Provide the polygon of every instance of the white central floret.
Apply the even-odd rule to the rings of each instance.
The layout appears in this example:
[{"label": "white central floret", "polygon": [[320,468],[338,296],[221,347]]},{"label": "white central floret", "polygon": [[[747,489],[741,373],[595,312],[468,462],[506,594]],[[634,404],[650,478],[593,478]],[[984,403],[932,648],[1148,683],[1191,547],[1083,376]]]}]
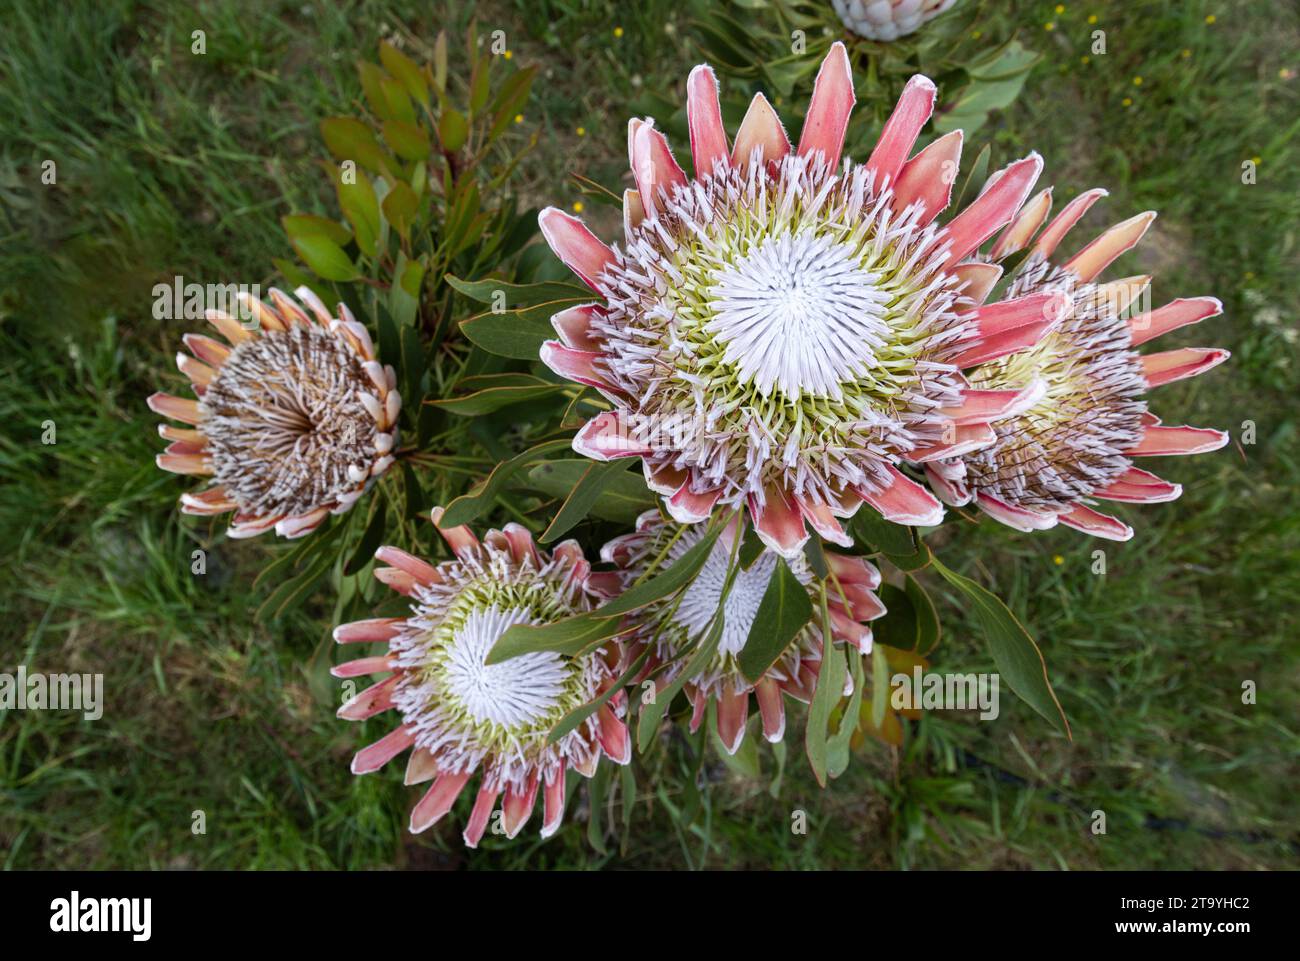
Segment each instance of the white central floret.
[{"label": "white central floret", "polygon": [[[659,655],[669,661],[701,644],[717,610],[732,559],[732,549],[723,537],[714,545],[702,568],[677,600],[663,601],[647,609],[642,618],[645,634],[656,637]],[[748,568],[738,570],[723,608],[723,632],[713,659],[691,682],[708,693],[723,687],[742,691],[751,686],[743,677],[736,660],[746,644],[778,557],[766,549]],[[701,527],[687,528],[667,544],[675,528],[659,524],[630,561],[627,569],[638,575],[656,557],[665,566],[672,564],[705,536]],[[772,676],[780,678],[796,676],[800,660],[816,651],[819,627],[814,626],[801,632],[771,668]],[[801,556],[786,561],[796,578],[807,586],[814,578],[805,559]],[[679,667],[690,657],[687,652]]]},{"label": "white central floret", "polygon": [[723,269],[709,295],[715,302],[715,315],[706,327],[725,345],[724,360],[736,365],[741,383],[753,382],[763,396],[769,396],[774,387],[793,400],[804,394],[841,399],[840,383],[856,379],[874,363],[875,352],[886,346],[889,331],[883,311],[890,297],[879,286],[880,275],[860,267],[860,252],[827,236],[807,231],[764,238],[758,246]]},{"label": "white central floret", "polygon": [[[671,193],[660,191],[654,213],[633,230],[600,281],[609,306],[592,321],[592,334],[602,342],[601,372],[631,407],[626,428],[652,470],[691,470],[693,491],[722,487],[721,504],[764,499],[770,486],[825,502],[850,487],[878,490],[889,481],[886,465],[916,449],[940,443],[947,420],[936,411],[959,404],[964,382],[954,362],[975,331],[956,277],[945,270],[948,249],[936,223],[920,224],[920,205],[895,213],[889,188],[877,191],[873,170],[846,162],[842,170],[829,170],[822,160],[791,154],[769,167],[757,150],[747,166],[722,168]],[[674,425],[666,442],[664,425]]]},{"label": "white central floret", "polygon": [[392,696],[418,746],[440,757],[440,770],[471,771],[483,763],[489,783],[523,786],[531,772],[556,769],[563,760],[582,767],[595,751],[596,723],[591,717],[554,744],[547,743],[548,734],[565,715],[594,698],[608,670],[599,652],[568,659],[551,652],[528,653],[488,666],[486,657],[507,629],[518,624],[547,624],[589,609],[588,597],[576,586],[570,561],[550,560],[537,567],[531,559],[517,563],[507,550],[484,544],[481,556],[466,555],[438,566],[439,581],[415,588],[411,616],[389,646],[403,674]]},{"label": "white central floret", "polygon": [[517,608],[505,611],[492,607],[472,611],[455,632],[448,648],[445,672],[447,694],[460,700],[466,711],[475,721],[486,722],[510,729],[522,729],[535,724],[549,714],[560,701],[571,672],[559,655],[552,652],[528,653],[491,666],[486,663],[487,656],[497,641],[511,625],[535,623],[527,609]]},{"label": "white central floret", "polygon": [[[724,627],[718,650],[721,656],[736,656],[744,647],[776,563],[776,556],[764,552],[749,569],[738,572],[726,600],[724,611]],[[697,576],[684,593],[681,602],[673,616],[674,623],[685,629],[689,636],[699,638],[703,637],[718,607],[727,574],[730,554],[723,544],[717,543]]]}]

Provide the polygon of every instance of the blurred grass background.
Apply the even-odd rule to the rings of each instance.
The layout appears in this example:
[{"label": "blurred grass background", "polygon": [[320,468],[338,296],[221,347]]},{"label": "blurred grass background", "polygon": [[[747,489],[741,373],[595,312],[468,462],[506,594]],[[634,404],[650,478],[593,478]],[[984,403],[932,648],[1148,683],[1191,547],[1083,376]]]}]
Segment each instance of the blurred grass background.
[{"label": "blurred grass background", "polygon": [[[161,281],[276,283],[270,258],[288,254],[277,218],[292,211],[331,214],[316,123],[358,99],[354,60],[373,57],[382,36],[424,54],[440,27],[464,25],[471,7],[404,0],[9,3],[0,48],[0,671],[104,672],[107,704],[97,723],[70,712],[0,712],[0,862],[6,867],[697,867],[1262,868],[1294,866],[1297,847],[1297,600],[1300,590],[1297,430],[1300,9],[1267,1],[988,3],[995,16],[1043,55],[1018,102],[980,131],[999,164],[1037,148],[1060,198],[1098,184],[1112,193],[1088,219],[1096,227],[1151,207],[1162,213],[1147,241],[1114,274],[1155,273],[1154,299],[1217,294],[1226,313],[1170,341],[1232,348],[1233,361],[1209,376],[1160,390],[1154,405],[1168,422],[1254,430],[1256,443],[1158,465],[1187,490],[1179,502],[1123,512],[1139,534],[1123,546],[1064,531],[1027,536],[997,528],[946,534],[940,555],[1003,595],[1039,640],[1075,734],[1070,744],[1009,695],[996,722],[934,715],[913,726],[901,752],[868,743],[843,779],[820,791],[794,749],[773,798],[774,759],[765,749],[761,779],[708,762],[704,817],[680,831],[644,778],[623,839],[598,855],[574,824],[543,845],[533,829],[466,854],[455,818],[415,840],[404,829],[414,791],[400,787],[400,769],[356,779],[346,769],[361,732],[333,718],[337,690],[320,682],[333,602],[327,589],[282,622],[257,622],[251,614],[268,588],[249,589],[272,545],[214,541],[173,509],[183,482],[152,466],[158,442],[144,396],[178,382],[172,361],[182,331],[151,318],[151,287]],[[541,134],[522,175],[527,202],[574,204],[573,170],[616,188],[624,171],[627,106],[645,89],[678,100],[695,54],[683,5],[667,0],[500,0],[473,6],[482,32],[505,29],[514,56],[541,69],[519,136]],[[940,670],[991,670],[991,661],[955,603],[945,604]],[[190,550],[208,550],[207,576],[190,576]],[[1107,55],[1089,56],[1092,29],[1107,31]],[[808,836],[790,833],[794,808],[808,811]],[[191,812],[206,811],[207,835],[191,834]],[[1108,574],[1091,573],[1094,549],[1105,548]],[[206,31],[207,54],[190,54],[194,29]],[[1106,811],[1107,834],[1091,834],[1092,811]],[[1258,183],[1242,184],[1242,161],[1257,162]],[[1245,680],[1258,684],[1258,704],[1241,704]],[[57,184],[41,184],[44,160],[56,162]],[[43,422],[55,422],[58,444],[41,444]]]}]

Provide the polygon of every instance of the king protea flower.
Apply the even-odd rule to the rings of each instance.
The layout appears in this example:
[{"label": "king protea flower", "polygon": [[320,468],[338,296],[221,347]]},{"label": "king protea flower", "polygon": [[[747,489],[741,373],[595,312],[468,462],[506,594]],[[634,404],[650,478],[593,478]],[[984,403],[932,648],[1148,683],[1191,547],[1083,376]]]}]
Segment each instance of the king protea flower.
[{"label": "king protea flower", "polygon": [[177,365],[190,380],[197,400],[156,393],[147,399],[151,410],[191,427],[158,426],[160,434],[172,443],[156,458],[159,467],[175,473],[211,477],[211,487],[180,498],[183,513],[210,516],[235,511],[228,535],[238,538],[258,535],[272,528],[283,537],[300,537],[312,531],[331,513],[345,512],[392,463],[401,401],[392,368],[379,365],[369,333],[342,303],[335,318],[307,287],[294,291],[306,310],[273,288],[271,306],[241,293],[241,305],[260,326],[251,330],[223,311],[209,310],[205,316],[228,343],[192,332],[182,338],[193,356],[178,352]]},{"label": "king protea flower", "polygon": [[957,130],[908,157],[934,106],[936,88],[926,77],[912,77],[867,163],[839,162],[854,95],[847,52],[836,42],[822,64],[797,150],[764,96],[757,94],[731,145],[721,122],[716,79],[708,66],[695,67],[688,80],[688,116],[695,178],[688,178],[651,120],[629,122],[630,159],[637,189],[624,192],[625,249],[606,247],[578,220],[553,207],[540,213],[540,227],[556,254],[605,300],[563,311],[552,319],[561,341],[545,343],[541,358],[557,373],[600,390],[614,408],[591,419],[575,436],[574,450],[596,459],[641,456],[647,481],[679,523],[700,522],[717,506],[747,505],[763,543],[787,557],[798,555],[809,525],[830,542],[850,544],[838,518],[850,517],[863,502],[900,524],[934,525],[943,519],[942,504],[896,465],[951,453],[946,436],[961,427],[981,428],[1018,410],[1041,387],[1030,383],[998,390],[972,389],[961,370],[1034,343],[1056,319],[1052,292],[977,307],[973,298],[988,280],[989,265],[963,262],[1017,213],[1040,173],[1042,161],[1035,153],[994,174],[977,200],[944,225],[935,220],[948,204],[962,144]]},{"label": "king protea flower", "polygon": [[[746,679],[737,664],[779,556],[765,549],[748,568],[739,570],[725,601],[722,633],[716,655],[702,671],[686,680],[683,689],[694,707],[689,729],[698,730],[711,699],[717,702],[717,732],[727,752],[736,753],[745,735],[751,692],[755,695],[765,737],[770,741],[781,741],[785,730],[784,694],[807,704],[811,699],[821,667],[824,633],[817,614],[755,684]],[[658,691],[672,683],[685,669],[718,608],[737,539],[741,534],[741,518],[735,517],[723,531],[694,580],[679,593],[628,615],[636,627],[622,637],[628,664],[652,647],[636,684],[653,675]],[[704,526],[666,523],[655,509],[639,516],[635,532],[614,539],[602,548],[601,559],[618,565],[615,572],[592,574],[592,589],[613,596],[645,574],[652,563],[668,566],[703,538]],[[832,575],[827,584],[827,604],[833,640],[850,644],[865,653],[871,650],[872,632],[868,622],[886,613],[874,590],[881,583],[878,570],[862,558],[825,553]],[[808,587],[816,610],[820,605],[819,589],[803,555],[788,561],[792,573]]]},{"label": "king protea flower", "polygon": [[1134,313],[1129,309],[1150,284],[1151,276],[1130,277],[1103,283],[1098,279],[1109,264],[1138,243],[1156,216],[1150,210],[1114,226],[1060,264],[1053,259],[1059,243],[1105,190],[1091,189],[1070,202],[1040,234],[1051,207],[1050,187],[1029,202],[992,248],[991,257],[999,260],[1034,244],[1010,283],[1012,297],[1053,289],[1068,295],[1070,306],[1063,321],[1032,348],[981,366],[970,377],[976,388],[995,390],[1032,378],[1046,385],[1043,394],[1022,411],[993,425],[996,443],[953,459],[928,464],[931,485],[949,505],[973,503],[996,520],[1023,531],[1045,529],[1061,523],[1093,535],[1123,541],[1134,533],[1126,524],[1089,506],[1099,500],[1139,503],[1170,501],[1180,496],[1182,488],[1133,465],[1136,457],[1202,453],[1223,447],[1229,436],[1219,430],[1164,425],[1149,412],[1144,395],[1149,389],[1206,372],[1229,358],[1227,350],[1184,348],[1142,355],[1134,349],[1159,335],[1221,313],[1221,303],[1213,297],[1177,299],[1153,311]]},{"label": "king protea flower", "polygon": [[[508,837],[515,837],[531,815],[540,788],[544,796],[543,837],[556,832],[565,807],[565,773],[569,767],[590,778],[602,754],[623,765],[630,760],[631,743],[624,720],[626,694],[618,692],[573,730],[549,745],[546,737],[565,715],[597,698],[617,681],[611,656],[600,651],[572,659],[552,652],[527,653],[489,666],[486,655],[511,625],[550,623],[591,609],[587,585],[590,567],[576,541],[562,542],[549,553],[538,548],[528,530],[512,523],[479,539],[465,526],[438,528],[456,557],[435,566],[390,546],[378,549],[376,578],[411,599],[409,616],[366,620],[338,627],[333,634],[339,643],[383,641],[386,653],[349,662],[332,670],[336,677],[352,677],[384,673],[390,676],[352,697],[338,712],[339,717],[360,721],[394,708],[402,719],[394,731],[357,753],[351,765],[355,775],[376,771],[401,752],[411,748],[405,783],[433,782],[411,811],[410,831],[422,832],[448,813],[472,776],[480,771],[479,790],[463,837],[472,848],[483,836],[499,796],[504,793],[502,824]],[[436,507],[431,514],[436,526],[444,511]]]},{"label": "king protea flower", "polygon": [[880,41],[892,41],[912,33],[925,23],[945,12],[955,4],[956,0],[833,0],[833,5],[842,22],[852,32],[869,39]]}]

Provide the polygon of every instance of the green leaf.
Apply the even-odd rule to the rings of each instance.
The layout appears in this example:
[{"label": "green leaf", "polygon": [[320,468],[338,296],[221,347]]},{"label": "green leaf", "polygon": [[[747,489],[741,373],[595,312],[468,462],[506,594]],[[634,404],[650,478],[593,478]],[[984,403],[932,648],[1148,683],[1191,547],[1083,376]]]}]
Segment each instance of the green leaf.
[{"label": "green leaf", "polygon": [[890,689],[889,685],[890,671],[883,647],[873,645],[872,652],[872,698],[871,717],[873,727],[879,730],[883,727],[886,710],[890,700]]},{"label": "green leaf", "polygon": [[571,388],[566,384],[557,384],[536,379],[535,384],[491,387],[461,397],[431,402],[437,406],[452,413],[464,416],[476,416],[488,413],[522,402],[560,394]]},{"label": "green leaf", "polygon": [[707,560],[725,525],[721,523],[714,523],[704,534],[699,541],[686,551],[674,562],[655,576],[627,589],[618,597],[602,606],[595,613],[601,616],[621,616],[668,596],[691,582]]},{"label": "green leaf", "polygon": [[[633,471],[616,475],[609,481],[589,510],[590,515],[603,519],[631,525],[641,513],[654,506],[655,498],[646,486],[643,478]],[[529,473],[529,485],[553,497],[565,497],[573,490],[591,462],[584,459],[566,459],[548,462],[533,468]]]},{"label": "green leaf", "polygon": [[382,126],[383,136],[388,145],[403,159],[416,161],[425,160],[430,156],[431,146],[428,134],[416,124],[398,120],[386,120]]},{"label": "green leaf", "polygon": [[464,147],[468,134],[468,125],[464,115],[454,108],[449,106],[444,109],[439,121],[439,136],[445,150],[451,153],[456,153]]},{"label": "green leaf", "polygon": [[777,562],[762,598],[744,646],[739,653],[738,664],[745,678],[756,683],[812,618],[813,608],[806,588],[792,572],[784,560],[778,557]]},{"label": "green leaf", "polygon": [[302,236],[321,236],[340,247],[346,246],[352,239],[352,232],[345,226],[327,218],[313,215],[287,215],[281,218],[282,225],[290,239]]},{"label": "green leaf", "polygon": [[846,647],[845,654],[852,666],[852,674],[854,683],[853,692],[847,704],[840,713],[839,725],[834,735],[830,736],[827,743],[827,777],[838,778],[848,767],[853,736],[859,726],[858,720],[865,688],[865,681],[863,665],[864,657],[854,649]]},{"label": "green leaf", "polygon": [[625,625],[620,618],[600,617],[593,612],[542,625],[517,624],[507,629],[498,639],[486,658],[486,664],[496,664],[527,653],[552,652],[568,656],[576,656],[606,640],[632,629],[632,625]]},{"label": "green leaf", "polygon": [[630,680],[641,668],[653,650],[653,646],[648,646],[632,662],[613,684],[608,687],[605,692],[589,702],[567,713],[548,733],[546,744],[553,744],[574,730],[625,687]]},{"label": "green leaf", "polygon": [[1023,626],[1002,600],[978,584],[948,568],[936,559],[932,565],[944,578],[966,595],[980,624],[999,672],[1014,692],[1065,735],[1072,740],[1068,722],[1048,678],[1046,665],[1040,650]]},{"label": "green leaf", "polygon": [[461,330],[472,343],[495,355],[513,359],[537,360],[542,343],[557,336],[548,319],[554,314],[583,301],[565,300],[543,304],[520,310],[497,312],[491,311],[461,320]]},{"label": "green leaf", "polygon": [[854,538],[870,549],[888,554],[911,555],[917,551],[915,535],[913,528],[888,521],[880,513],[864,503],[849,521],[849,531]]},{"label": "green leaf", "polygon": [[826,785],[828,773],[828,756],[829,724],[832,711],[842,697],[845,677],[847,673],[844,652],[832,644],[827,643],[813,698],[808,710],[805,735],[805,749],[814,775],[821,787]]},{"label": "green leaf", "polygon": [[393,319],[405,329],[414,327],[417,318],[420,293],[426,267],[420,262],[407,259],[404,253],[399,252],[394,273],[396,282],[391,285],[388,292],[388,305]]},{"label": "green leaf", "polygon": [[590,301],[593,295],[588,288],[562,282],[543,282],[528,284],[517,284],[494,278],[472,281],[466,281],[447,273],[446,282],[456,290],[473,300],[483,303],[496,304],[499,295],[504,296],[500,303],[501,307],[511,309],[545,303],[550,301],[577,300]]},{"label": "green leaf", "polygon": [[411,188],[405,182],[397,181],[383,199],[381,206],[385,217],[403,239],[408,238],[411,226],[417,215],[419,207],[419,199]]},{"label": "green leaf", "polygon": [[340,208],[351,226],[358,247],[365,256],[374,257],[377,252],[381,225],[378,199],[371,180],[364,173],[358,173],[353,182],[345,182],[342,177],[336,178],[335,186]]},{"label": "green leaf", "polygon": [[637,718],[637,740],[638,750],[643,751],[649,746],[665,713],[688,679],[697,675],[714,656],[720,642],[724,625],[724,597],[720,601],[711,628],[690,659],[674,680],[661,691],[647,704],[642,705]]},{"label": "green leaf", "polygon": [[334,156],[343,160],[352,160],[361,166],[374,172],[385,172],[388,168],[388,158],[372,131],[362,122],[350,117],[333,117],[321,121],[320,130],[327,147]]},{"label": "green leaf", "polygon": [[340,247],[322,235],[309,235],[291,238],[291,244],[307,266],[322,279],[339,282],[349,282],[361,276],[360,272]]},{"label": "green leaf", "polygon": [[443,526],[449,527],[470,523],[490,508],[500,490],[522,467],[544,459],[551,454],[571,450],[571,443],[567,440],[553,440],[538,444],[507,461],[498,464],[487,477],[469,492],[455,499],[447,507],[442,522]]},{"label": "green leaf", "polygon": [[375,552],[381,545],[385,535],[387,515],[386,505],[382,497],[375,497],[371,519],[353,553],[345,565],[343,573],[349,576],[356,574],[372,559]]},{"label": "green leaf", "polygon": [[568,496],[540,539],[543,544],[553,542],[585,518],[601,493],[621,474],[626,474],[628,465],[633,458],[621,458],[608,462],[592,462]]},{"label": "green leaf", "polygon": [[380,59],[386,69],[401,82],[408,93],[423,106],[429,106],[428,85],[424,71],[409,58],[386,41],[380,43]]}]

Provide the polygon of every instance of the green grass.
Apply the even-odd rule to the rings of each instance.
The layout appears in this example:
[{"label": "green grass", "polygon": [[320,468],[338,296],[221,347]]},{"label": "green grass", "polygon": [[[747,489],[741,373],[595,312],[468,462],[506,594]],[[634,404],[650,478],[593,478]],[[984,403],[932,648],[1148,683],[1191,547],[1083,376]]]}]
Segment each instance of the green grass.
[{"label": "green grass", "polygon": [[[1226,314],[1169,340],[1231,347],[1234,360],[1208,377],[1159,390],[1153,404],[1168,422],[1255,429],[1257,443],[1159,466],[1187,489],[1180,502],[1123,512],[1139,536],[1120,546],[1061,531],[1035,536],[958,527],[933,538],[945,561],[999,592],[1033,629],[1074,729],[1070,744],[1009,695],[997,722],[927,716],[899,753],[868,743],[829,791],[816,788],[792,739],[778,799],[768,793],[776,762],[765,748],[762,778],[735,773],[711,749],[700,766],[698,803],[679,754],[653,753],[639,772],[630,829],[602,855],[587,845],[581,796],[557,839],[488,840],[476,855],[461,850],[455,821],[415,840],[403,830],[412,796],[396,772],[354,779],[346,764],[364,734],[333,718],[338,686],[327,677],[335,599],[327,587],[279,622],[253,616],[268,587],[249,588],[275,546],[230,542],[174,512],[182,483],[152,467],[157,440],[143,397],[178,380],[171,359],[183,331],[150,317],[150,287],[179,273],[189,280],[273,284],[271,258],[288,255],[277,218],[292,211],[330,212],[315,124],[359,96],[352,63],[394,32],[422,50],[444,23],[463,24],[467,5],[444,13],[417,2],[136,4],[112,0],[63,4],[54,25],[46,4],[18,1],[0,40],[0,446],[1,669],[104,672],[107,704],[98,723],[63,712],[0,713],[0,849],[5,867],[815,867],[1256,868],[1293,864],[1297,689],[1295,597],[1300,594],[1296,427],[1296,226],[1300,213],[1297,98],[1300,13],[1272,2],[1088,3],[1015,3],[1002,17],[1045,55],[1015,106],[980,132],[1002,162],[1037,148],[1060,197],[1099,184],[1112,194],[1087,220],[1094,228],[1150,207],[1162,211],[1152,236],[1115,274],[1154,272],[1156,300],[1211,293],[1224,300]],[[674,4],[639,4],[634,15],[602,1],[520,3],[478,6],[481,30],[505,29],[516,57],[543,70],[521,131],[542,135],[520,178],[527,202],[572,204],[571,169],[618,188],[629,104],[643,89],[678,98],[691,63],[688,23]],[[948,597],[939,668],[992,669],[974,626]],[[694,827],[680,832],[668,809],[703,805]],[[1106,29],[1108,54],[1081,61],[1095,28]],[[208,574],[190,575],[190,551],[208,550]],[[1241,184],[1241,162],[1258,157],[1258,184]],[[791,834],[791,810],[808,812],[809,834]],[[191,30],[207,31],[207,55],[190,54]],[[1107,812],[1107,835],[1089,832],[1093,810]],[[1258,704],[1240,703],[1244,680],[1258,683]],[[57,163],[57,184],[41,184],[41,161]],[[193,811],[206,812],[207,835],[191,834]],[[1106,576],[1091,573],[1095,549],[1105,550]],[[44,421],[55,422],[57,445],[41,444]]]}]

